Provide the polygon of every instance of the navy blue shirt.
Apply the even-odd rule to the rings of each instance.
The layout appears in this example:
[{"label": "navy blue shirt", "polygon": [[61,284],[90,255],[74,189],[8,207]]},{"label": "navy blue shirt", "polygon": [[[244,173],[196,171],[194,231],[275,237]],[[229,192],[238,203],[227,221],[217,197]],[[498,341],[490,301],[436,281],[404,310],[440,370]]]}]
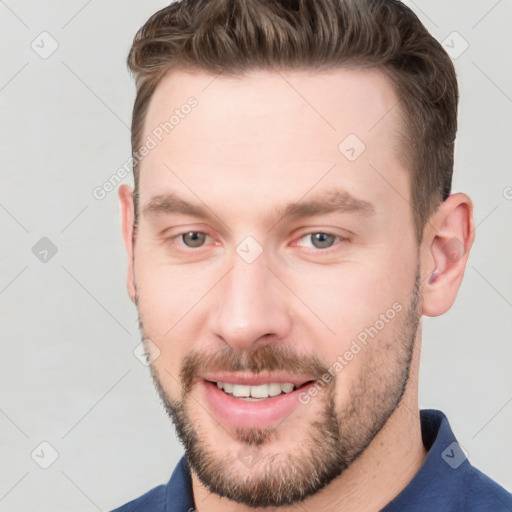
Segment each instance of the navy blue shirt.
[{"label": "navy blue shirt", "polygon": [[[492,480],[471,465],[456,440],[446,417],[442,412],[434,410],[424,410],[420,412],[423,444],[428,451],[426,459],[416,475],[400,494],[384,507],[381,512],[512,512],[512,495]],[[154,488],[142,496],[116,509],[111,512],[192,512],[194,507],[191,478],[187,460],[185,455],[177,465],[168,483]]]}]

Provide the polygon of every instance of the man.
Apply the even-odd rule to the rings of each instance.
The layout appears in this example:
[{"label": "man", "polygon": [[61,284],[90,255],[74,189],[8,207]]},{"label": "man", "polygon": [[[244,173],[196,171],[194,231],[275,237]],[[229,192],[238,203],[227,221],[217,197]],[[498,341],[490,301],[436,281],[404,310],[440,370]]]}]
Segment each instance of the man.
[{"label": "man", "polygon": [[326,511],[512,511],[512,495],[470,465],[441,411],[418,411],[418,379],[422,315],[439,316],[451,308],[457,294],[475,235],[471,200],[464,194],[450,194],[458,96],[455,72],[449,57],[409,9],[394,0],[194,0],[183,0],[154,14],[136,35],[128,61],[137,83],[132,128],[135,188],[120,187],[124,242],[128,255],[128,291],[138,310],[141,330],[153,379],[186,451],[168,483],[121,507],[119,511],[243,511],[248,509]]}]

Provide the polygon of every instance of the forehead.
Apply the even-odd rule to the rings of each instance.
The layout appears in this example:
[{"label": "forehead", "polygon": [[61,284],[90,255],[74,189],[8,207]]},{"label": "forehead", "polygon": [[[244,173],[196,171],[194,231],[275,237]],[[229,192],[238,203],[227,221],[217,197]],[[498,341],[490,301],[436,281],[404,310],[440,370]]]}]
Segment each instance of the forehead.
[{"label": "forehead", "polygon": [[[301,135],[313,143],[326,137],[325,143],[336,142],[343,134],[356,132],[363,141],[371,143],[374,137],[381,137],[383,133],[399,130],[401,117],[398,99],[389,80],[384,73],[376,69],[354,69],[341,67],[322,71],[309,70],[275,71],[259,70],[232,76],[221,74],[215,75],[199,70],[169,72],[159,83],[150,101],[145,124],[145,132],[149,133],[176,113],[180,118],[173,121],[173,136],[169,140],[195,133],[206,142],[215,140],[224,135],[238,134],[241,126],[245,135],[256,132],[270,139],[275,135],[277,130],[294,128],[294,137]],[[182,110],[190,110],[185,106],[191,97],[197,101],[197,107],[192,110],[191,121],[183,123]],[[262,134],[258,129],[266,123],[268,129]],[[195,123],[193,118],[200,118],[200,123]],[[252,129],[248,124],[252,120]],[[308,125],[299,126],[301,122]]]},{"label": "forehead", "polygon": [[338,185],[354,195],[370,201],[388,192],[389,182],[402,194],[408,195],[409,176],[401,164],[400,151],[401,112],[392,85],[381,71],[340,68],[321,72],[309,70],[279,71],[254,71],[237,76],[214,75],[201,71],[172,71],[162,79],[151,99],[146,118],[142,142],[152,139],[151,149],[141,162],[140,191],[141,204],[160,193],[163,187],[173,191],[180,187],[189,197],[191,192],[209,197],[217,196],[219,202],[230,192],[245,195],[244,207],[254,197],[277,201],[282,196],[297,200],[308,188],[325,189]]}]

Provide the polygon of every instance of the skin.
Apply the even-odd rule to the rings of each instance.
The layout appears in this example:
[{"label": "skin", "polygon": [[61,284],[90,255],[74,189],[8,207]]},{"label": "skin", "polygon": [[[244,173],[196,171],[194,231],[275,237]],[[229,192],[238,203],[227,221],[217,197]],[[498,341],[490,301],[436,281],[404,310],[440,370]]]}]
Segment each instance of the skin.
[{"label": "skin", "polygon": [[[299,504],[305,510],[379,510],[395,497],[417,473],[426,455],[421,439],[417,396],[421,336],[420,315],[439,316],[451,308],[459,289],[474,236],[472,201],[464,194],[452,194],[434,213],[425,227],[421,247],[416,244],[411,212],[410,173],[402,161],[400,141],[401,115],[393,88],[380,71],[339,69],[313,73],[304,71],[254,71],[241,77],[214,76],[202,71],[173,71],[164,77],[152,97],[146,120],[144,138],[192,95],[199,103],[141,162],[139,201],[140,212],[157,195],[173,192],[185,200],[203,206],[213,217],[208,219],[181,213],[140,214],[133,244],[134,207],[131,188],[124,184],[119,190],[124,240],[128,258],[127,292],[136,304],[147,349],[154,360],[150,368],[165,404],[169,407],[181,405],[182,420],[194,429],[213,473],[226,483],[235,482],[250,489],[264,480],[265,469],[294,478],[300,465],[314,456],[326,458],[333,450],[308,449],[317,435],[313,423],[325,418],[327,404],[331,404],[340,429],[335,447],[343,443],[355,449],[342,473]],[[206,366],[222,351],[243,360],[257,354],[292,354],[283,367],[294,374],[293,362],[317,362],[328,369],[366,327],[371,326],[396,302],[403,308],[336,376],[332,385],[321,390],[308,404],[298,406],[277,425],[271,425],[259,444],[230,420],[217,417],[208,404],[198,375],[193,373],[190,387],[184,386],[182,370],[187,357],[194,352]],[[275,210],[314,198],[329,200],[339,188],[372,205],[373,214],[346,211],[282,220]],[[210,486],[193,471],[192,478],[195,506],[198,511],[239,511],[255,509],[212,492]],[[367,146],[363,153],[351,163],[337,147],[352,132]],[[235,249],[250,234],[263,252],[250,264]],[[202,246],[188,248],[180,234],[194,231],[209,234]],[[323,249],[314,247],[310,233],[331,233],[332,246]],[[244,449],[256,454],[259,462],[249,467],[240,459]],[[263,369],[270,369],[270,359],[262,357]],[[417,280],[417,304],[412,304]],[[435,269],[438,278],[428,282]]]}]

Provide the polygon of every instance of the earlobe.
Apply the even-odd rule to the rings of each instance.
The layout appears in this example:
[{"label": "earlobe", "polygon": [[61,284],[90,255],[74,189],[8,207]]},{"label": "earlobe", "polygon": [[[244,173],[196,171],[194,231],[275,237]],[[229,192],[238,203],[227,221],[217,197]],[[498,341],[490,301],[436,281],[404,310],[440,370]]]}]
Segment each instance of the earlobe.
[{"label": "earlobe", "polygon": [[446,199],[432,217],[428,226],[424,240],[426,247],[423,257],[425,266],[429,265],[431,270],[429,278],[423,287],[423,314],[427,316],[438,316],[448,311],[454,302],[463,277],[467,261],[474,239],[473,205],[470,198],[464,194],[454,194]]},{"label": "earlobe", "polygon": [[119,188],[118,195],[120,203],[121,215],[122,234],[127,255],[127,290],[131,300],[135,303],[135,295],[136,297],[133,262],[134,252],[134,207],[132,189],[127,185],[121,185]]}]

